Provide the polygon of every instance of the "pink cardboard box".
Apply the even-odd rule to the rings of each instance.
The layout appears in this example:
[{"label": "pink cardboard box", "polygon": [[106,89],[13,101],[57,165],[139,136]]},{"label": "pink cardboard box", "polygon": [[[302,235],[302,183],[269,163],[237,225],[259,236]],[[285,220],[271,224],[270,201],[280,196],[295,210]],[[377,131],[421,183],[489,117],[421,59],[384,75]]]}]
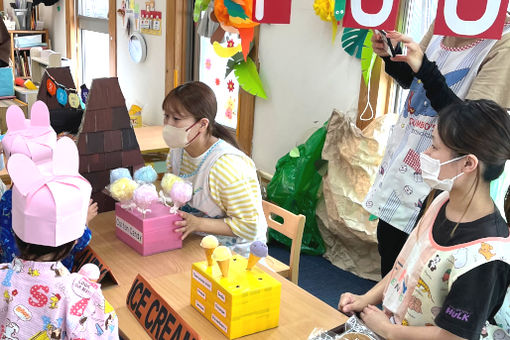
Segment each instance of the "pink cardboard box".
[{"label": "pink cardboard box", "polygon": [[182,220],[178,214],[170,214],[169,208],[158,202],[154,202],[150,208],[151,212],[145,214],[145,220],[142,214],[135,209],[131,211],[121,208],[120,204],[116,203],[115,211],[116,213],[116,236],[139,253],[144,256],[175,249],[182,248],[181,234],[174,231],[178,227],[174,225],[174,222]]}]

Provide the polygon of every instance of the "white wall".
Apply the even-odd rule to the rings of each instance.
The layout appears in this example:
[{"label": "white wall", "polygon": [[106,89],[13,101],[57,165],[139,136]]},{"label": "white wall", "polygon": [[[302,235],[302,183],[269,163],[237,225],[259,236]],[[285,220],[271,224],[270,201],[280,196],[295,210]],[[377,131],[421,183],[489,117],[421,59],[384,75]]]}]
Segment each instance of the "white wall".
[{"label": "white wall", "polygon": [[67,57],[66,46],[66,33],[65,10],[65,1],[60,1],[52,6],[45,6],[42,4],[39,5],[40,13],[40,17],[44,22],[44,28],[48,29],[51,40],[52,47],[51,45],[52,50],[61,53],[62,57]]},{"label": "white wall", "polygon": [[333,45],[331,41],[332,29],[331,24],[320,20],[313,10],[313,1],[301,0],[293,0],[292,5],[291,25],[261,25],[259,54],[260,62],[260,75],[268,95],[268,100],[256,98],[253,146],[253,158],[258,168],[273,174],[277,160],[294,147],[300,144],[329,118],[333,108],[345,111],[356,109],[357,105],[361,73],[359,60],[349,56],[342,48],[340,31]]},{"label": "white wall", "polygon": [[[143,34],[147,44],[147,58],[144,63],[136,64],[130,59],[128,51],[128,37],[125,30],[122,26],[122,18],[117,15],[117,72],[121,89],[129,105],[135,101],[143,105],[142,119],[144,124],[151,125],[161,125],[163,122],[163,115],[161,107],[165,94],[165,64],[166,0],[156,0],[155,3],[156,10],[163,13],[162,27],[162,36]],[[143,8],[145,2],[140,0],[135,1]],[[121,0],[117,0],[117,8],[120,8]]]},{"label": "white wall", "polygon": [[[162,124],[162,110],[160,109],[165,93],[165,44],[166,18],[163,14],[162,27],[162,36],[157,36],[144,34],[147,45],[147,60],[139,65],[131,61],[128,52],[128,37],[126,31],[122,26],[122,18],[117,15],[117,72],[121,88],[128,104],[135,102],[144,105],[143,118],[143,123],[150,125]],[[56,5],[48,7],[40,4],[41,16],[45,23],[45,27],[49,30],[52,41],[52,47],[55,51],[60,52],[65,56],[66,52],[65,2],[61,0]],[[166,15],[166,0],[156,0],[156,9]],[[121,0],[117,0],[117,8],[120,8]],[[143,1],[137,0],[140,6],[144,5]],[[5,4],[10,0],[4,0]]]},{"label": "white wall", "polygon": [[[272,174],[277,160],[294,147],[301,143],[328,119],[333,108],[345,111],[355,110],[357,106],[360,77],[360,61],[346,54],[341,45],[341,28],[334,43],[331,43],[332,28],[330,23],[323,22],[315,14],[312,6],[313,2],[308,0],[293,0],[292,5],[291,25],[262,25],[259,46],[260,72],[269,100],[256,98],[253,146],[253,157],[257,167]],[[156,8],[163,13],[162,36],[144,35],[148,48],[147,60],[143,63],[137,65],[130,60],[127,46],[128,38],[122,25],[121,18],[117,15],[117,71],[121,88],[128,103],[136,101],[144,105],[143,120],[145,124],[153,125],[162,124],[162,113],[160,108],[165,94],[165,50],[166,0],[156,0]],[[50,30],[55,50],[65,53],[65,23],[63,1],[47,9],[43,13],[51,19],[45,19],[46,25]],[[122,0],[117,0],[118,9]],[[61,10],[57,12],[57,6],[61,6]],[[142,0],[136,0],[142,6]]]}]

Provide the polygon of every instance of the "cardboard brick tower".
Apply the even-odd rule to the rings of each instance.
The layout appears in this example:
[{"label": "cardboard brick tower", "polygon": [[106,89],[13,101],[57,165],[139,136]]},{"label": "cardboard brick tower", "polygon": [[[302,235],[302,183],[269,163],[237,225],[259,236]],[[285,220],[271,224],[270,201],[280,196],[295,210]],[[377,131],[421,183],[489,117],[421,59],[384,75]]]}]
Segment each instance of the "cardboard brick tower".
[{"label": "cardboard brick tower", "polygon": [[[72,134],[77,134],[83,115],[83,110],[79,107],[75,109],[70,106],[68,102],[64,107],[59,103],[56,96],[51,96],[48,92],[46,85],[48,76],[45,72],[42,78],[37,97],[37,99],[42,101],[47,105],[50,112],[50,117],[51,125],[58,134],[62,132],[69,132]],[[69,67],[56,67],[52,68],[46,68],[47,72],[59,83],[68,88],[74,89],[76,88]]]},{"label": "cardboard brick tower", "polygon": [[94,79],[88,97],[86,110],[82,121],[78,138],[78,148],[80,156],[80,173],[92,184],[92,199],[98,203],[99,212],[115,210],[115,201],[102,191],[109,183],[110,170],[121,167],[129,168],[131,172],[145,165],[144,163],[134,131],[131,125],[129,116],[124,97],[120,88],[117,78],[103,78],[101,79]]}]

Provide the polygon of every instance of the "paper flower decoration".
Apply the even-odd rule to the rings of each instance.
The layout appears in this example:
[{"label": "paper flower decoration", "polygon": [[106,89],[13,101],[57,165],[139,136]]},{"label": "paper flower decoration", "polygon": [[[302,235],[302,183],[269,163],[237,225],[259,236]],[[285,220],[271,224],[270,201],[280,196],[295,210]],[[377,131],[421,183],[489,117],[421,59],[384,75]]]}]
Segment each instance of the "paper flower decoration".
[{"label": "paper flower decoration", "polygon": [[233,27],[238,30],[241,39],[242,51],[245,61],[247,57],[250,49],[250,44],[253,39],[254,27],[259,24],[251,20],[253,7],[253,1],[235,0],[216,0],[214,3],[214,14],[216,18],[225,31],[228,31],[228,27]]},{"label": "paper flower decoration", "polygon": [[110,182],[111,184],[121,178],[125,178],[132,179],[130,172],[127,168],[117,168],[110,171]]},{"label": "paper flower decoration", "polygon": [[335,8],[335,0],[315,0],[313,6],[315,13],[323,20],[332,23],[333,30],[332,41],[334,41],[336,35],[337,29],[337,20],[334,14]]},{"label": "paper flower decoration", "polygon": [[134,180],[140,183],[151,183],[155,182],[157,178],[157,174],[153,167],[150,165],[141,168],[134,172]]},{"label": "paper flower decoration", "polygon": [[229,92],[233,92],[235,88],[234,82],[231,80],[230,79],[227,83],[227,87]]}]

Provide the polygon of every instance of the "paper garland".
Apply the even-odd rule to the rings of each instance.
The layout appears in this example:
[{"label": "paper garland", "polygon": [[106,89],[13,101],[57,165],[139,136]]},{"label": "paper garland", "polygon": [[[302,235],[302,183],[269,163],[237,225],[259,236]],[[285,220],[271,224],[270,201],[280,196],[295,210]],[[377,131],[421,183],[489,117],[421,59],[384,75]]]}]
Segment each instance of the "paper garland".
[{"label": "paper garland", "polygon": [[56,81],[54,77],[50,75],[46,69],[45,72],[48,78],[46,82],[46,86],[49,96],[56,96],[57,101],[60,105],[65,106],[69,103],[69,107],[76,109],[80,107],[85,110],[85,106],[82,100],[78,95],[77,89],[73,88],[68,88],[64,85]]}]

